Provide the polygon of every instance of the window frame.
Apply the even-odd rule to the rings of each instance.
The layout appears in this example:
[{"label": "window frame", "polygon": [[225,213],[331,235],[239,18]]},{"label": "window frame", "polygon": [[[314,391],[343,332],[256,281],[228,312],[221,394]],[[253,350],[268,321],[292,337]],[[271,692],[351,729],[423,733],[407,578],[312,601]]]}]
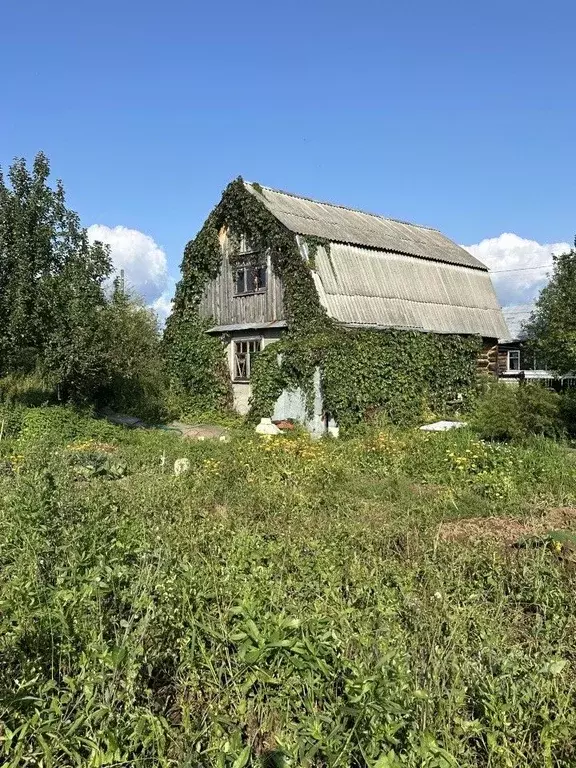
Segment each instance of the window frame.
[{"label": "window frame", "polygon": [[[234,297],[240,297],[265,293],[268,289],[269,275],[269,266],[267,260],[249,261],[243,260],[233,264],[233,293]],[[258,288],[254,288],[255,280],[255,274],[257,270],[264,270],[265,282],[263,286]],[[245,290],[238,292],[238,273],[242,270]]]},{"label": "window frame", "polygon": [[[507,357],[507,371],[519,372],[521,369],[521,353],[520,349],[509,349]],[[511,363],[512,355],[517,361],[517,367],[512,367]]]},{"label": "window frame", "polygon": [[[251,375],[252,356],[261,352],[263,347],[263,336],[251,336],[232,339],[232,383],[250,383]],[[245,365],[246,377],[237,376],[237,366],[238,344],[248,344],[247,351],[241,354],[246,355]],[[250,345],[258,343],[258,350],[251,350]]]}]

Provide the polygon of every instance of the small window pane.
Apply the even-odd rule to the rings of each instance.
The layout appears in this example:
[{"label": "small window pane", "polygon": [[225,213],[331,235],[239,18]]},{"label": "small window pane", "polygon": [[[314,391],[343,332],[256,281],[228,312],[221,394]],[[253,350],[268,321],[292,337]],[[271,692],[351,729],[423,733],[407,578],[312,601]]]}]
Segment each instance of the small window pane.
[{"label": "small window pane", "polygon": [[264,290],[267,286],[267,269],[266,265],[259,265],[254,270],[254,290]]},{"label": "small window pane", "polygon": [[237,268],[234,274],[234,290],[236,295],[249,294],[257,291],[266,290],[267,286],[267,265],[244,265]]},{"label": "small window pane", "polygon": [[247,289],[246,282],[246,272],[245,268],[237,269],[235,280],[235,290],[237,294],[241,294],[246,293]]},{"label": "small window pane", "polygon": [[234,369],[234,380],[248,380],[248,359],[246,342],[235,342]]},{"label": "small window pane", "polygon": [[256,355],[260,352],[261,346],[261,340],[259,339],[244,341],[236,341],[234,347],[234,370],[233,377],[235,381],[249,381],[251,373],[251,367]]}]

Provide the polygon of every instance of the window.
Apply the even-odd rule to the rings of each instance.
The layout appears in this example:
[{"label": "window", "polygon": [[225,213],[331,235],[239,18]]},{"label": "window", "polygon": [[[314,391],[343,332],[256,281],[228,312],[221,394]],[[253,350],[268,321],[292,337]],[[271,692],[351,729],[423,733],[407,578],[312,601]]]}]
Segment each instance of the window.
[{"label": "window", "polygon": [[508,350],[508,371],[520,371],[520,350]]},{"label": "window", "polygon": [[252,362],[261,349],[261,339],[252,339],[250,340],[234,341],[233,380],[240,382],[244,381],[246,382],[250,380]]},{"label": "window", "polygon": [[235,272],[234,282],[235,290],[235,295],[243,295],[265,291],[267,287],[267,266],[264,264],[259,264],[255,265],[243,265],[238,267]]}]

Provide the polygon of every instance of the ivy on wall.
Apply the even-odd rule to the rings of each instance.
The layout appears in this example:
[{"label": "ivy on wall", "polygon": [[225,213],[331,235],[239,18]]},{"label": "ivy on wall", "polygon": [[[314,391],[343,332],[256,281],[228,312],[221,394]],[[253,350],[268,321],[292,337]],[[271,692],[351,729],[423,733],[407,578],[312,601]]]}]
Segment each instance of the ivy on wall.
[{"label": "ivy on wall", "polygon": [[429,411],[442,411],[459,392],[466,398],[470,396],[476,383],[477,359],[481,344],[479,338],[395,330],[380,331],[368,330],[347,330],[336,327],[332,331],[315,336],[286,339],[267,347],[256,361],[253,379],[253,412],[256,417],[270,415],[277,398],[284,389],[302,388],[306,394],[312,395],[312,379],[316,367],[320,366],[324,408],[344,428],[383,412],[392,423],[406,424],[418,421]]},{"label": "ivy on wall", "polygon": [[218,276],[222,257],[219,239],[219,221],[214,210],[196,237],[186,245],[181,266],[182,277],[176,288],[173,310],[167,321],[163,339],[164,355],[171,375],[174,394],[178,397],[181,410],[208,411],[231,408],[232,396],[230,378],[221,341],[205,333],[213,323],[199,315],[199,305],[207,283]]},{"label": "ivy on wall", "polygon": [[273,216],[260,199],[266,193],[259,185],[253,184],[256,195],[247,190],[240,177],[227,187],[220,202],[196,237],[186,247],[182,264],[182,278],[177,287],[173,312],[168,321],[165,334],[166,357],[175,381],[193,396],[197,405],[207,409],[229,406],[231,402],[230,378],[221,342],[205,333],[210,324],[200,316],[199,305],[207,283],[219,274],[222,258],[219,235],[224,227],[234,239],[243,234],[254,251],[270,253],[273,270],[282,280],[284,291],[284,313],[289,331],[282,340],[269,346],[258,355],[252,371],[252,416],[270,416],[275,402],[282,390],[300,387],[311,396],[314,370],[320,366],[325,409],[344,427],[370,416],[374,411],[384,411],[393,422],[404,422],[427,409],[442,409],[457,392],[470,392],[475,382],[479,339],[405,331],[348,331],[328,317],[320,302],[312,274],[318,250],[322,246],[330,259],[329,243],[322,238],[305,236],[307,259],[303,257],[295,235]]},{"label": "ivy on wall", "polygon": [[[189,393],[196,408],[205,410],[231,406],[230,378],[221,343],[217,338],[207,336],[206,331],[212,323],[201,317],[199,307],[207,283],[218,276],[223,258],[218,234],[225,228],[234,237],[245,236],[253,251],[266,251],[270,253],[273,268],[284,284],[284,311],[290,334],[307,335],[333,326],[318,298],[309,264],[303,258],[294,235],[276,219],[256,196],[247,190],[242,179],[238,178],[228,185],[219,204],[212,212],[196,237],[186,245],[181,266],[182,277],[177,286],[173,311],[168,319],[164,336],[165,356],[176,385]],[[259,196],[264,193],[260,185],[253,185]]]}]

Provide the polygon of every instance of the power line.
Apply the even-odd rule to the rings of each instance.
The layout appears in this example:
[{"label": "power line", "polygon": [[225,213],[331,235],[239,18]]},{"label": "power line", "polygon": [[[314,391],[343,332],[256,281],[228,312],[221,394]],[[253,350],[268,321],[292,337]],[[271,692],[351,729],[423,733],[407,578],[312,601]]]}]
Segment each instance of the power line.
[{"label": "power line", "polygon": [[506,316],[508,317],[512,316],[529,315],[534,311],[535,307],[531,308],[530,310],[516,311],[510,311],[505,308],[507,307],[503,307],[503,311]]},{"label": "power line", "polygon": [[527,271],[536,270],[549,267],[553,265],[553,262],[549,263],[536,266],[523,268],[515,268],[500,270],[490,270],[491,274],[502,273],[512,272]]}]

